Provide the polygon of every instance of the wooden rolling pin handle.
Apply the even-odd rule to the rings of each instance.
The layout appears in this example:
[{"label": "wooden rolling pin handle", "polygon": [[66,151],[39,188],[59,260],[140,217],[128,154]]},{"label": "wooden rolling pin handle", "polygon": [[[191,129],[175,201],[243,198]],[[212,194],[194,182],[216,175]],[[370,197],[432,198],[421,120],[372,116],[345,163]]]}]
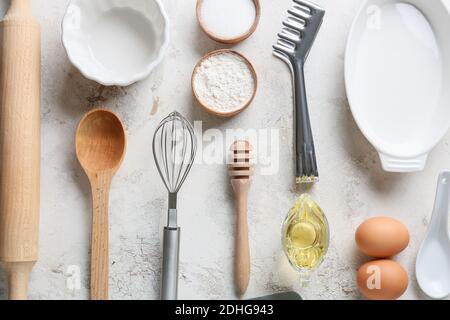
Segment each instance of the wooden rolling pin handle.
[{"label": "wooden rolling pin handle", "polygon": [[10,7],[0,25],[0,37],[1,41],[0,56],[0,119],[0,259],[3,263],[8,276],[9,284],[9,298],[14,299],[26,299],[27,283],[31,270],[38,257],[38,243],[40,196],[40,60],[40,27],[38,21],[32,16],[30,0],[11,0]]},{"label": "wooden rolling pin handle", "polygon": [[35,262],[12,262],[8,263],[5,263],[5,267],[8,277],[8,282],[9,286],[8,297],[11,300],[27,300],[27,296],[29,277]]},{"label": "wooden rolling pin handle", "polygon": [[9,8],[9,12],[7,13],[12,13],[19,12],[22,14],[26,13],[30,13],[31,15],[31,1],[29,0],[11,0],[11,5]]},{"label": "wooden rolling pin handle", "polygon": [[247,208],[249,185],[251,183],[247,180],[236,179],[231,181],[235,192],[235,202],[237,219],[236,224],[235,251],[235,280],[238,294],[241,296],[245,294],[249,283],[250,273],[250,254],[248,234]]},{"label": "wooden rolling pin handle", "polygon": [[108,292],[109,276],[109,225],[108,212],[109,190],[112,179],[111,174],[96,174],[90,178],[93,201],[92,232],[91,259],[91,300],[108,300],[109,296]]}]

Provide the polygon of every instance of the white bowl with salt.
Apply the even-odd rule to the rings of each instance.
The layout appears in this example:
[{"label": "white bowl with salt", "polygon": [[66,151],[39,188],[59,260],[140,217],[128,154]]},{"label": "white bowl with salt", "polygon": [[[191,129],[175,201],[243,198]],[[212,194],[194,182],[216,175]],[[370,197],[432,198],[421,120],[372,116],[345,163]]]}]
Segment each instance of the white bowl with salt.
[{"label": "white bowl with salt", "polygon": [[218,42],[229,44],[234,44],[243,41],[252,35],[256,29],[260,19],[260,7],[259,0],[197,0],[197,18],[201,28],[210,38]]}]

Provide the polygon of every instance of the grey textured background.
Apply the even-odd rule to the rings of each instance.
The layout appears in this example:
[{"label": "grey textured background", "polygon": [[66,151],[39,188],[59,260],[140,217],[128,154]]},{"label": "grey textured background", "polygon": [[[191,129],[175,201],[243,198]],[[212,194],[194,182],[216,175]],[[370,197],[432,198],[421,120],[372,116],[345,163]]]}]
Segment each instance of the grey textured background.
[{"label": "grey textured background", "polygon": [[[74,148],[75,128],[83,113],[98,105],[104,105],[118,113],[126,125],[129,141],[127,156],[112,186],[110,205],[110,291],[112,299],[157,299],[159,295],[161,244],[161,230],[165,221],[166,193],[154,166],[151,150],[151,137],[158,122],[174,108],[183,113],[191,120],[202,120],[204,128],[278,128],[280,132],[280,169],[278,174],[270,176],[255,175],[249,203],[249,218],[252,267],[248,298],[285,290],[294,289],[308,299],[360,299],[355,284],[355,270],[367,258],[357,252],[353,238],[356,227],[365,219],[374,215],[388,215],[404,221],[411,233],[411,245],[396,258],[409,272],[411,282],[404,299],[424,298],[415,282],[414,270],[415,256],[428,224],[433,204],[437,175],[450,161],[450,135],[431,153],[425,172],[405,175],[382,172],[377,154],[358,130],[349,109],[345,94],[343,66],[346,37],[361,0],[317,0],[328,11],[322,30],[312,51],[306,68],[308,92],[321,179],[310,191],[327,214],[331,228],[331,246],[325,262],[315,274],[309,287],[301,289],[296,273],[291,269],[281,251],[280,231],[282,220],[295,200],[304,190],[293,185],[291,83],[287,67],[271,55],[271,48],[291,0],[261,0],[262,12],[261,22],[256,32],[251,38],[235,47],[253,62],[259,77],[259,90],[253,105],[245,112],[232,119],[224,120],[207,115],[193,103],[190,88],[190,78],[193,67],[201,56],[211,50],[224,47],[208,39],[197,27],[194,0],[163,0],[171,20],[171,44],[164,61],[147,80],[126,88],[103,88],[84,78],[69,62],[61,43],[61,22],[68,0],[33,0],[34,12],[42,24],[42,209],[40,259],[33,272],[29,292],[32,299],[87,299],[89,293],[90,193],[88,182],[75,157]],[[179,296],[186,299],[234,299],[233,268],[234,216],[231,191],[225,165],[195,165],[180,195],[179,206],[182,233]],[[65,283],[71,279],[70,266],[79,266],[81,273],[81,290],[70,290]],[[5,275],[0,272],[0,296],[5,297]],[[151,114],[154,97],[160,100],[157,114]]]}]

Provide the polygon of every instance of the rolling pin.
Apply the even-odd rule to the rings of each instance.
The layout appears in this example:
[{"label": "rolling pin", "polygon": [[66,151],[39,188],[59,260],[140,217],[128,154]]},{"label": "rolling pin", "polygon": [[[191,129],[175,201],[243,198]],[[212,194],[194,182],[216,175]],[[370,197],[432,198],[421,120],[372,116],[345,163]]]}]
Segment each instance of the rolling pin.
[{"label": "rolling pin", "polygon": [[9,289],[9,300],[27,300],[28,282],[31,271],[38,257],[38,244],[40,193],[40,27],[36,19],[32,16],[30,0],[11,0],[11,5],[4,19],[0,23],[0,185],[0,261],[4,267],[7,274]]}]

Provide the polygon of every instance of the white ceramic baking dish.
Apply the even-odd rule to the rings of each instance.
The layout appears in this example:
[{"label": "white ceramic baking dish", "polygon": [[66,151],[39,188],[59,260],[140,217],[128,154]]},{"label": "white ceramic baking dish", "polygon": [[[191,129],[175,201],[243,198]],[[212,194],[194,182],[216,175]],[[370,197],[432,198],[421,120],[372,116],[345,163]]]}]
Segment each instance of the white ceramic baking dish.
[{"label": "white ceramic baking dish", "polygon": [[126,86],[145,78],[150,74],[154,67],[161,62],[169,42],[169,20],[159,0],[71,0],[62,24],[63,34],[63,43],[70,60],[80,71],[86,77],[104,85],[111,85]]},{"label": "white ceramic baking dish", "polygon": [[450,16],[448,2],[439,0],[406,0],[402,1],[388,0],[365,0],[354,21],[348,39],[345,61],[345,81],[348,98],[354,118],[362,132],[379,153],[384,170],[394,172],[410,172],[424,170],[429,151],[443,138],[450,126]]}]

